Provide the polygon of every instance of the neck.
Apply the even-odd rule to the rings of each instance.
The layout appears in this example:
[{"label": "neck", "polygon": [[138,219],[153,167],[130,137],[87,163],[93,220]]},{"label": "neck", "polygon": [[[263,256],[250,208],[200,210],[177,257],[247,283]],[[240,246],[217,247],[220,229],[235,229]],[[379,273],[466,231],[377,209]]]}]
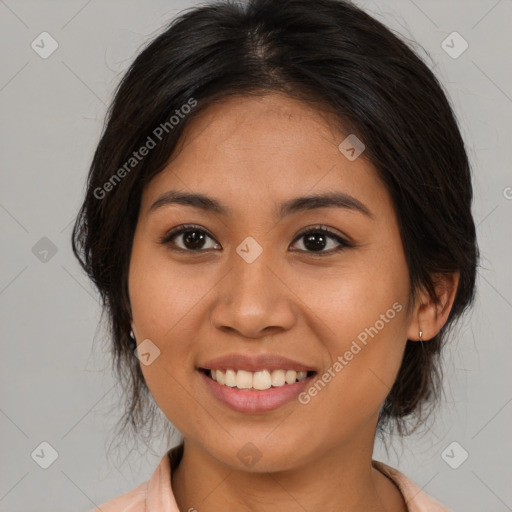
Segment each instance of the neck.
[{"label": "neck", "polygon": [[384,512],[390,510],[394,512],[408,512],[402,495],[390,480],[372,466],[373,441],[364,445],[355,440],[333,447],[327,447],[325,452],[307,458],[302,465],[283,470],[257,472],[238,469],[228,465],[209,454],[199,445],[185,438],[183,456],[179,465],[172,473],[172,488],[179,509],[185,511],[216,512],[223,509],[245,512],[267,512],[305,510],[312,512]]}]

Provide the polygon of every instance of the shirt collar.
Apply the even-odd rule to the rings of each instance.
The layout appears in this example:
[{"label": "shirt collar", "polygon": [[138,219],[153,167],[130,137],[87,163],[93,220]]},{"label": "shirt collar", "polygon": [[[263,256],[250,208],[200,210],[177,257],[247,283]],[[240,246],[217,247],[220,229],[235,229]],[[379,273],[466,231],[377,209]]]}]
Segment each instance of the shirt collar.
[{"label": "shirt collar", "polygon": [[396,469],[391,467],[381,461],[372,460],[372,466],[378,470],[393,482],[402,495],[406,504],[408,512],[450,512],[450,510],[437,501],[432,497],[425,493],[413,482],[402,473]]},{"label": "shirt collar", "polygon": [[172,471],[175,470],[179,463],[183,454],[183,443],[166,452],[152,476],[148,482],[146,500],[146,512],[180,512],[177,505],[171,486]]}]

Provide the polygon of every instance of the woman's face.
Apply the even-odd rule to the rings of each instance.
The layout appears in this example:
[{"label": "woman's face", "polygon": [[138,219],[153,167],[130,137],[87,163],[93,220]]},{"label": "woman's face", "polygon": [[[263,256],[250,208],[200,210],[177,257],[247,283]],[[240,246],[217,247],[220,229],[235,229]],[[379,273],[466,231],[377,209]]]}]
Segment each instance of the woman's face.
[{"label": "woman's face", "polygon": [[[412,326],[408,313],[409,277],[396,218],[388,192],[364,154],[354,159],[350,149],[342,151],[337,147],[350,134],[337,132],[331,119],[303,103],[277,93],[261,97],[236,97],[207,108],[187,128],[179,154],[144,190],[130,261],[129,288],[133,319],[145,380],[159,407],[186,439],[229,466],[258,471],[292,468],[345,443],[371,451],[379,411],[397,375],[406,342]],[[212,359],[242,354],[250,360],[219,364],[220,369],[275,369],[274,383],[284,376],[281,370],[305,369],[317,372],[305,381],[273,387],[269,391],[241,390],[215,382],[199,369],[212,367]],[[221,205],[222,211],[213,209],[210,202],[186,204],[158,199],[171,192],[202,195]],[[243,384],[266,387],[274,372],[254,374],[229,374]],[[338,204],[302,201],[287,209],[298,197],[338,193]],[[171,229],[188,224],[187,232],[163,240]],[[275,359],[260,364],[255,358],[268,355]],[[317,232],[319,224],[333,234]],[[280,356],[295,362],[275,361]],[[249,463],[246,455],[259,462]]]}]

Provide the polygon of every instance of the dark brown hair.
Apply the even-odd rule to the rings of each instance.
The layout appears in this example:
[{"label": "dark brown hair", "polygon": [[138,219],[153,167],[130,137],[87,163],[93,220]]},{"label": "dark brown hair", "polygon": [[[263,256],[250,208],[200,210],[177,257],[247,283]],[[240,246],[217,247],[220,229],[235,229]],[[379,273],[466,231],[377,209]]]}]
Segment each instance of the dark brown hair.
[{"label": "dark brown hair", "polygon": [[[401,433],[406,419],[422,417],[424,406],[437,402],[441,381],[439,354],[447,330],[473,301],[478,252],[474,223],[471,212],[472,188],[468,157],[454,114],[438,80],[423,61],[389,29],[352,4],[341,0],[250,0],[245,2],[223,1],[189,9],[170,23],[136,58],[119,85],[90,168],[86,196],[73,229],[73,252],[100,292],[109,321],[115,367],[128,401],[122,429],[130,425],[137,434],[154,419],[156,408],[148,391],[129,335],[131,317],[127,281],[132,242],[144,186],[166,166],[186,125],[202,110],[221,98],[278,91],[333,111],[342,127],[357,135],[366,144],[365,156],[373,163],[391,195],[398,220],[410,276],[411,293],[423,287],[435,298],[434,280],[439,274],[460,272],[460,281],[448,322],[435,338],[422,342],[408,341],[398,376],[379,414],[378,433],[393,419]],[[144,158],[133,162],[133,153],[156,137],[157,126],[160,138]],[[193,99],[195,108],[184,109]]]}]

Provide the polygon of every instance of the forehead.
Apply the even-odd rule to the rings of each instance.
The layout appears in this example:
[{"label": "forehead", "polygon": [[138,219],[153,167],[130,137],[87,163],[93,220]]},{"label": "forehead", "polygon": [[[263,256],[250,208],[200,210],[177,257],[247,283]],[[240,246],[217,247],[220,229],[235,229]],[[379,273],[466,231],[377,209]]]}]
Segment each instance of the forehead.
[{"label": "forehead", "polygon": [[337,118],[312,104],[306,103],[281,94],[274,93],[263,96],[242,96],[232,97],[206,107],[186,127],[176,151],[164,170],[154,177],[144,192],[142,208],[147,210],[162,192],[174,189],[206,193],[214,191],[216,196],[226,198],[228,203],[254,203],[261,206],[281,202],[289,197],[336,190],[374,202],[380,198],[389,202],[386,191],[372,163],[362,155],[352,162],[337,148],[348,135]]}]

